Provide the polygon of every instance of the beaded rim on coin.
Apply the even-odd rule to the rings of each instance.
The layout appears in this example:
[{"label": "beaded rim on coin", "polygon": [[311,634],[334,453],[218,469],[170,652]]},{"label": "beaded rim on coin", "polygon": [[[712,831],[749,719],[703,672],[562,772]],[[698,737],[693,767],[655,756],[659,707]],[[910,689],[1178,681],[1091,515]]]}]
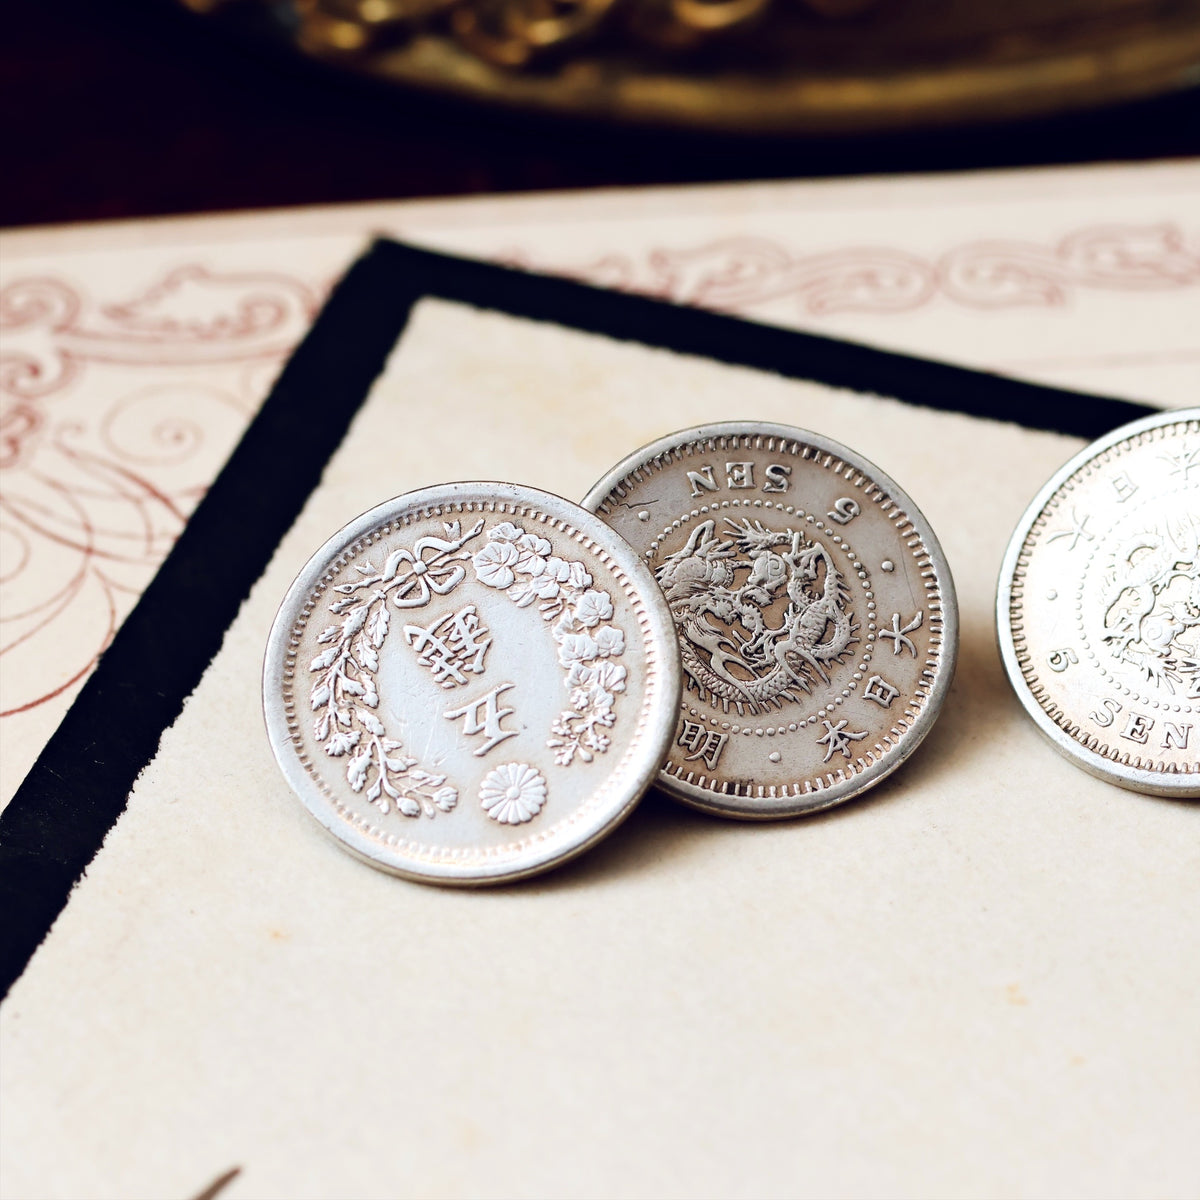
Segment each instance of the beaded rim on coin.
[{"label": "beaded rim on coin", "polygon": [[1147,770],[1098,756],[1061,728],[1034,698],[1025,679],[1012,628],[1012,610],[1017,572],[1032,529],[1062,486],[1090,462],[1114,446],[1164,426],[1200,419],[1200,408],[1166,410],[1119,427],[1086,446],[1061,467],[1038,492],[1021,517],[1011,537],[1000,569],[995,608],[997,640],[1006,675],[1020,703],[1043,737],[1072,764],[1103,781],[1143,794],[1182,799],[1200,798],[1200,778],[1194,773],[1181,774]]},{"label": "beaded rim on coin", "polygon": [[645,445],[614,466],[590,489],[582,504],[595,512],[623,485],[632,480],[636,482],[647,469],[659,469],[666,458],[681,458],[690,444],[731,438],[756,438],[809,447],[820,454],[831,456],[865,477],[902,512],[919,539],[920,549],[937,578],[941,626],[936,674],[917,712],[898,739],[868,767],[828,786],[794,795],[732,796],[677,779],[663,766],[657,784],[678,800],[713,815],[750,820],[783,819],[823,810],[857,797],[898,769],[922,743],[937,719],[952,682],[957,659],[959,629],[956,592],[950,567],[932,527],[911,498],[892,478],[856,451],[830,438],[811,431],[771,422],[738,421],[707,424],[678,431]]},{"label": "beaded rim on coin", "polygon": [[[671,616],[656,582],[635,551],[600,519],[571,501],[539,489],[500,482],[461,482],[428,487],[398,496],[360,515],[328,539],[309,559],[290,587],[274,619],[264,660],[263,703],[269,740],[282,773],[307,810],[343,848],[377,868],[418,882],[469,885],[509,882],[543,872],[581,854],[617,827],[629,814],[655,778],[669,746],[677,719],[681,676]],[[628,717],[637,730],[587,799],[552,824],[502,845],[476,848],[423,846],[409,838],[386,835],[339,799],[304,762],[298,723],[308,717],[307,707],[287,700],[304,670],[297,659],[302,633],[315,609],[315,596],[332,585],[338,571],[383,528],[444,517],[448,520],[489,512],[557,525],[609,569],[634,609],[640,642],[632,646],[644,665],[646,687]]]}]

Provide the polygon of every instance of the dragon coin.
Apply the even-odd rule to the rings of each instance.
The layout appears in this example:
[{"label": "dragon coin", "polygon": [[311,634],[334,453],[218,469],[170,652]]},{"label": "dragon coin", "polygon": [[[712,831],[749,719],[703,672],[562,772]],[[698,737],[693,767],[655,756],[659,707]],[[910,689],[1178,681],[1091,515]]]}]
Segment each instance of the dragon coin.
[{"label": "dragon coin", "polygon": [[870,462],[830,439],[795,428],[762,423],[722,423],[685,430],[645,447],[617,465],[583,501],[636,547],[662,587],[674,622],[686,685],[660,787],[698,809],[735,818],[778,818],[823,809],[856,796],[898,767],[921,742],[935,720],[953,675],[957,646],[957,611],[952,577],[932,529],[904,492]]},{"label": "dragon coin", "polygon": [[1136,791],[1172,797],[1200,797],[1200,408],[1155,415],[1115,430],[1069,461],[1034,498],[1013,535],[1001,572],[997,603],[997,625],[1004,666],[1018,697],[1042,733],[1072,761],[1099,778]]},{"label": "dragon coin", "polygon": [[495,483],[454,483],[417,491],[387,502],[351,522],[311,557],[284,599],[270,635],[264,671],[265,715],[271,744],[284,775],[310,812],[346,848],[380,868],[423,882],[474,884],[514,879],[545,870],[585,850],[620,823],[655,777],[673,732],[679,700],[680,674],[671,615],[650,573],[632,549],[592,514],[558,497],[526,487]]}]

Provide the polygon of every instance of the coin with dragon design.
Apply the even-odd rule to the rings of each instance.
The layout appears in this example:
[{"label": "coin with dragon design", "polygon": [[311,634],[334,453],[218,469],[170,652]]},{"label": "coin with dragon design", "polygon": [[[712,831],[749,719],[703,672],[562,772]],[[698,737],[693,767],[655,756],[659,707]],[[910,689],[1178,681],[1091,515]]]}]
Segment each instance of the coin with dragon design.
[{"label": "coin with dragon design", "polygon": [[455,483],[406,494],[367,512],[335,535],[308,561],[283,601],[270,635],[264,671],[264,707],[270,741],[284,775],[310,812],[343,846],[381,869],[426,882],[476,884],[515,879],[545,870],[585,850],[621,822],[654,779],[674,728],[681,687],[671,614],[649,571],[626,543],[590,512],[545,491],[499,483]]},{"label": "coin with dragon design", "polygon": [[1002,656],[1010,680],[1025,709],[1056,748],[1096,777],[1136,791],[1174,797],[1200,798],[1200,407],[1156,415],[1124,426],[1087,447],[1052,478],[1029,506],[1012,538],[1001,572],[997,603],[997,625]]},{"label": "coin with dragon design", "polygon": [[950,686],[957,652],[957,610],[951,573],[933,531],[908,496],[885,474],[853,451],[818,434],[775,424],[737,422],[694,427],[648,445],[619,464],[593,488],[583,502],[634,545],[659,582],[674,621],[685,685],[672,745],[658,783],[678,799],[710,813],[739,818],[780,818],[823,809],[856,796],[900,766],[930,730]]}]

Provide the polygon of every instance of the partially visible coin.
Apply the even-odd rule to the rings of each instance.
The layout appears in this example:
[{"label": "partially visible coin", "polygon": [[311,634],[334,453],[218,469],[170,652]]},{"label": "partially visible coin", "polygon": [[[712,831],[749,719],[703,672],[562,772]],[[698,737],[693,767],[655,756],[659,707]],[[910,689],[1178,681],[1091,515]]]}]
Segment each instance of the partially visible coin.
[{"label": "partially visible coin", "polygon": [[937,539],[909,497],[871,463],[835,441],[788,426],[739,422],[696,427],[661,439],[625,459],[598,483],[583,501],[636,547],[659,581],[674,617],[686,685],[669,757],[659,777],[660,787],[699,809],[734,818],[780,818],[822,809],[856,796],[898,767],[929,732],[951,683],[957,648],[957,611],[952,579]]},{"label": "partially visible coin", "polygon": [[270,740],[283,774],[309,810],[345,847],[379,868],[425,882],[476,884],[519,878],[547,869],[585,850],[622,821],[655,777],[675,725],[681,679],[671,616],[649,572],[630,548],[595,516],[560,498],[534,489],[499,483],[455,483],[409,493],[367,512],[331,538],[305,566],[284,599],[270,634],[264,672],[264,706]]},{"label": "partially visible coin", "polygon": [[1010,681],[1027,712],[1056,748],[1094,776],[1133,790],[1172,797],[1200,797],[1200,408],[1160,414],[1125,426],[1098,440],[1066,464],[1035,497],[1013,535],[1001,571],[997,603],[997,625],[1002,656]]}]

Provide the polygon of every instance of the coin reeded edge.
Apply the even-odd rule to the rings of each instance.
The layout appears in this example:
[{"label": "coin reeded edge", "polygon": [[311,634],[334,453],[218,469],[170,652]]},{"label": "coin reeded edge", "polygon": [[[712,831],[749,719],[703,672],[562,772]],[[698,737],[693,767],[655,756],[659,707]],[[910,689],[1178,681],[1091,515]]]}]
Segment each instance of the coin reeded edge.
[{"label": "coin reeded edge", "polygon": [[997,641],[1005,672],[1018,701],[1043,737],[1063,756],[1090,775],[1110,784],[1146,794],[1177,799],[1200,798],[1200,786],[1194,773],[1158,772],[1130,766],[1096,754],[1065,731],[1049,714],[1033,694],[1026,679],[1016,641],[1013,605],[1021,603],[1021,586],[1016,578],[1031,532],[1052,499],[1066,482],[1093,460],[1123,442],[1164,426],[1200,419],[1200,408],[1168,409],[1116,428],[1079,450],[1044,484],[1024,511],[1008,543],[999,574],[995,612]]},{"label": "coin reeded edge", "polygon": [[733,797],[744,804],[719,803],[722,793],[688,784],[661,770],[657,784],[674,797],[708,814],[740,820],[767,820],[786,819],[821,811],[855,798],[897,770],[921,744],[936,721],[952,683],[957,663],[959,636],[957,595],[950,567],[933,528],[910,496],[885,472],[851,447],[813,431],[774,422],[749,420],[711,423],[676,431],[639,448],[606,472],[584,497],[582,505],[595,513],[630,480],[641,483],[644,471],[668,457],[682,459],[695,443],[726,438],[777,440],[781,443],[810,448],[834,458],[866,478],[902,512],[929,557],[937,581],[942,631],[937,653],[938,667],[919,712],[887,754],[865,769],[832,785],[782,797]]}]

